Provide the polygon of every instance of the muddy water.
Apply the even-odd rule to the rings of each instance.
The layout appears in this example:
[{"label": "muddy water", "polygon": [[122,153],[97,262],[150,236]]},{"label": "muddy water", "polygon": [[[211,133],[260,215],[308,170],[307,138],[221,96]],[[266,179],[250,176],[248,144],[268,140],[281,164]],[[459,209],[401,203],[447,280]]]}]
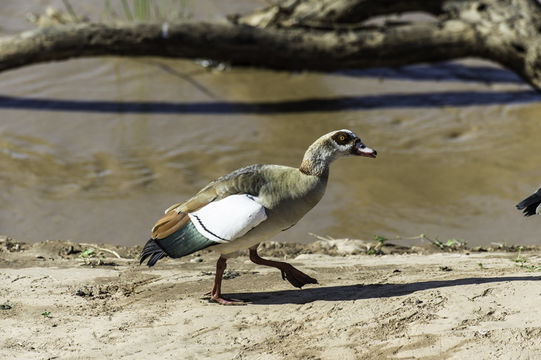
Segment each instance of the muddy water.
[{"label": "muddy water", "polygon": [[[307,146],[317,137],[333,129],[350,128],[379,153],[378,159],[355,158],[343,159],[333,164],[328,191],[321,203],[294,228],[281,234],[276,240],[308,242],[314,239],[310,234],[370,239],[375,235],[409,237],[425,233],[444,239],[459,238],[473,245],[497,242],[540,244],[541,219],[524,219],[513,205],[541,185],[541,147],[540,98],[511,73],[480,61],[332,74],[284,73],[247,69],[210,70],[192,62],[149,58],[134,59],[96,58],[33,66],[0,74],[0,233],[31,241],[50,239],[70,239],[82,242],[111,242],[130,245],[144,243],[154,222],[168,206],[192,195],[210,180],[250,163],[298,165]],[[28,9],[16,1],[7,1],[1,13],[3,35],[30,28],[21,18]],[[201,2],[194,12],[203,18],[212,18],[216,13],[239,10],[241,2],[227,2],[219,8],[214,2]],[[51,1],[35,1],[30,10],[38,12]]]}]

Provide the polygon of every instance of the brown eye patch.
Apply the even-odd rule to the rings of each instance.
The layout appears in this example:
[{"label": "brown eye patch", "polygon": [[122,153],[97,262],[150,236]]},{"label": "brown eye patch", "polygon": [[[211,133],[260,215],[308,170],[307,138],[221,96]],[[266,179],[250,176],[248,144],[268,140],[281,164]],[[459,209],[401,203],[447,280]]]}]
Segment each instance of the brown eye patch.
[{"label": "brown eye patch", "polygon": [[344,145],[348,143],[352,140],[352,136],[349,133],[345,132],[338,132],[332,136],[332,138],[336,143],[340,145]]}]

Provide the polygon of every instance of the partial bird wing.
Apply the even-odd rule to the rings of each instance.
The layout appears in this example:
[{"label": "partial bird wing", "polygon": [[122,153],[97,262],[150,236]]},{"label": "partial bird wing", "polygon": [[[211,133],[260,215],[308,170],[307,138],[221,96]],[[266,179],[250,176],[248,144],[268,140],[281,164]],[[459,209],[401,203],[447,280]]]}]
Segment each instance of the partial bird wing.
[{"label": "partial bird wing", "polygon": [[[170,235],[190,221],[188,214],[198,211],[210,203],[224,199],[229,196],[237,194],[245,194],[257,197],[261,188],[266,181],[260,170],[263,165],[253,165],[237,170],[210,183],[187,201],[173,205],[166,210],[166,214],[155,224],[152,230],[152,239],[162,239]],[[234,211],[234,209],[228,210],[232,203],[228,204],[223,204],[220,211]],[[218,216],[215,212],[214,216]]]},{"label": "partial bird wing", "polygon": [[250,230],[258,225],[267,218],[264,206],[258,202],[258,199],[250,195],[244,194],[234,194],[217,201],[212,202],[198,210],[188,214],[193,224],[199,233],[208,239],[218,243],[226,243],[244,235]]},{"label": "partial bird wing", "polygon": [[529,216],[534,215],[539,212],[541,203],[541,187],[533,194],[526,198],[516,205],[518,210],[523,210],[524,216]]}]

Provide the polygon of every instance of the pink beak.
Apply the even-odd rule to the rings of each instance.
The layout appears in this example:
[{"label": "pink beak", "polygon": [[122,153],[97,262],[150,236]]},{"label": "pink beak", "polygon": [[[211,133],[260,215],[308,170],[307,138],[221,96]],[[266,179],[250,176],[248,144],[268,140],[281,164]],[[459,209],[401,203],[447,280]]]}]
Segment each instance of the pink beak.
[{"label": "pink beak", "polygon": [[357,141],[354,147],[352,148],[351,153],[354,155],[368,157],[372,158],[376,158],[377,152],[377,151],[366,146],[361,142]]}]

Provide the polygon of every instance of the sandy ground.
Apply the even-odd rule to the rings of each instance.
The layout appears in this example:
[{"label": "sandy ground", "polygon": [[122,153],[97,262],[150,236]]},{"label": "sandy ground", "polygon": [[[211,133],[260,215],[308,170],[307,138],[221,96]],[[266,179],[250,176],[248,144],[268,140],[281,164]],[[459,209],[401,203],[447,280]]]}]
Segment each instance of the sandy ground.
[{"label": "sandy ground", "polygon": [[223,306],[209,302],[201,297],[212,285],[216,253],[207,252],[177,260],[165,259],[152,269],[137,264],[136,256],[140,248],[101,247],[116,251],[121,258],[108,251],[99,250],[83,259],[80,254],[89,246],[51,240],[29,246],[0,237],[0,359],[341,359],[540,359],[541,353],[541,251],[469,251],[427,253],[421,249],[382,251],[390,255],[368,255],[356,243],[342,244],[296,245],[284,248],[277,244],[268,245],[261,253],[276,259],[285,259],[317,279],[319,283],[299,290],[282,280],[277,270],[253,265],[244,255],[230,260],[223,287],[224,294],[247,301],[245,306]]}]

